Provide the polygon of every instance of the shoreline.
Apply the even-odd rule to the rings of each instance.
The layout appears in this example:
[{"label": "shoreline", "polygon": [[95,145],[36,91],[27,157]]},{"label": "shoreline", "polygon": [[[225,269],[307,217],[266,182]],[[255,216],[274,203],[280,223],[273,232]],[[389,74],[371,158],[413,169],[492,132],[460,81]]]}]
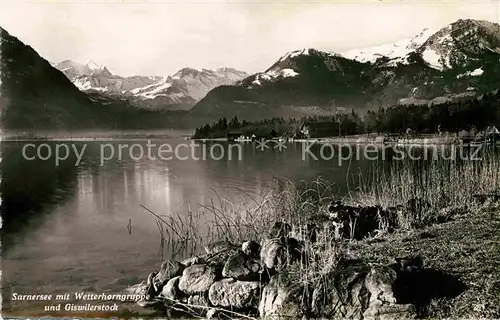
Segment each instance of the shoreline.
[{"label": "shoreline", "polygon": [[[406,145],[419,145],[423,146],[430,145],[456,145],[471,146],[492,144],[488,141],[466,142],[456,136],[439,136],[435,135],[429,136],[418,136],[412,137],[384,135],[355,135],[357,136],[334,137],[314,138],[292,139],[285,139],[285,143],[311,143],[350,144],[364,144],[387,145],[405,146]],[[257,142],[261,140],[237,140],[225,138],[218,138],[196,139],[190,138],[189,140],[200,142],[220,142],[243,143],[248,143]],[[269,139],[270,140],[278,140],[277,138]]]}]

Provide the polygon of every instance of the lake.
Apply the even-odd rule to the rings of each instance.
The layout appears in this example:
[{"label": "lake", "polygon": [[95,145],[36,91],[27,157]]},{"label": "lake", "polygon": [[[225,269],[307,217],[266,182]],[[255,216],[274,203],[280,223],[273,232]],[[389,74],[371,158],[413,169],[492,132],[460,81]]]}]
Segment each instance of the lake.
[{"label": "lake", "polygon": [[[319,144],[308,146],[302,143],[285,143],[281,148],[274,142],[260,148],[256,142],[241,143],[233,150],[228,142],[197,144],[194,150],[187,145],[193,142],[178,139],[148,141],[144,140],[3,142],[1,151],[3,231],[2,236],[3,312],[14,313],[30,308],[33,312],[43,311],[43,303],[10,301],[11,293],[119,292],[128,286],[144,280],[151,271],[158,268],[163,259],[184,259],[192,252],[171,247],[161,247],[157,219],[140,205],[159,215],[166,217],[206,211],[206,206],[225,199],[243,207],[253,197],[275,187],[280,179],[287,179],[298,184],[321,177],[334,183],[335,193],[339,198],[355,188],[360,176],[368,177],[390,160],[368,160],[363,155],[339,162],[339,158],[346,150],[332,154],[330,149],[323,150]],[[158,157],[158,147],[152,151],[154,158],[145,156],[148,144],[165,145],[163,158]],[[55,156],[57,147],[60,159],[69,150],[67,158],[56,163]],[[119,146],[128,145],[118,158]],[[203,221],[197,221],[201,229],[207,226]],[[201,219],[207,219],[206,215],[193,215]],[[190,250],[202,250],[201,245]],[[229,151],[235,152],[230,158]]]}]

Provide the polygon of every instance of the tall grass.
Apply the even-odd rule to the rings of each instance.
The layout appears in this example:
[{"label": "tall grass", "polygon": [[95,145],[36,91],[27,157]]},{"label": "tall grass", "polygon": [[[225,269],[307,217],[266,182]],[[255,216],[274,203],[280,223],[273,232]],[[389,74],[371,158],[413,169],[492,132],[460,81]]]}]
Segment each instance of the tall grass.
[{"label": "tall grass", "polygon": [[484,149],[477,159],[434,160],[420,161],[408,159],[392,162],[388,170],[382,170],[370,180],[359,183],[359,189],[354,195],[355,201],[362,205],[380,205],[385,208],[401,206],[406,206],[409,201],[417,200],[420,205],[413,209],[412,216],[400,217],[404,225],[409,226],[414,222],[420,222],[424,220],[431,220],[445,209],[452,207],[461,208],[466,208],[473,211],[477,206],[481,205],[482,199],[494,198],[500,196],[500,158],[494,149]]},{"label": "tall grass", "polygon": [[327,212],[328,205],[334,197],[333,184],[319,178],[309,184],[305,183],[297,185],[286,179],[276,179],[274,187],[266,188],[258,193],[237,189],[232,190],[236,196],[230,199],[221,195],[214,191],[214,196],[209,204],[199,204],[199,210],[193,211],[189,206],[186,213],[166,215],[154,212],[142,204],[143,209],[151,214],[156,220],[160,237],[160,255],[163,260],[165,251],[170,254],[170,258],[191,256],[200,253],[205,245],[221,240],[237,243],[249,240],[259,241],[268,233],[271,226],[276,222],[285,222],[296,226],[295,233],[299,235],[307,230],[301,227],[306,225],[311,216]]}]

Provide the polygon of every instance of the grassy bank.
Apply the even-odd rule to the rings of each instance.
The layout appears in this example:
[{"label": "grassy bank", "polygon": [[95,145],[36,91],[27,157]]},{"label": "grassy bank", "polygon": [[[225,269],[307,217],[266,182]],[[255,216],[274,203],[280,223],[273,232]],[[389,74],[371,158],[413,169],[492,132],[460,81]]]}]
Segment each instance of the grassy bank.
[{"label": "grassy bank", "polygon": [[[310,289],[327,285],[331,275],[345,258],[358,259],[370,264],[389,263],[402,256],[418,256],[422,258],[426,266],[452,274],[464,282],[467,289],[458,296],[433,298],[426,307],[426,315],[432,317],[500,317],[500,269],[497,264],[500,253],[500,205],[500,158],[493,152],[484,152],[480,161],[468,160],[453,161],[449,160],[421,162],[406,160],[392,163],[388,170],[380,170],[371,177],[353,175],[346,179],[356,180],[355,187],[343,198],[343,202],[363,206],[379,206],[393,210],[397,214],[398,228],[392,232],[382,228],[369,238],[359,240],[335,238],[334,227],[328,219],[330,203],[335,200],[339,200],[333,184],[323,180],[297,185],[285,180],[276,181],[276,187],[259,194],[251,194],[241,191],[241,201],[235,203],[218,196],[200,212],[189,211],[187,215],[172,217],[160,217],[158,225],[162,243],[170,246],[169,251],[189,250],[188,256],[199,254],[203,246],[217,240],[226,240],[235,243],[251,240],[261,241],[273,223],[277,221],[289,223],[293,228],[292,235],[304,242],[302,258],[282,271],[281,278],[299,299],[307,300]],[[312,221],[318,226],[316,241],[308,239]],[[202,226],[208,226],[208,232],[201,233]]]}]

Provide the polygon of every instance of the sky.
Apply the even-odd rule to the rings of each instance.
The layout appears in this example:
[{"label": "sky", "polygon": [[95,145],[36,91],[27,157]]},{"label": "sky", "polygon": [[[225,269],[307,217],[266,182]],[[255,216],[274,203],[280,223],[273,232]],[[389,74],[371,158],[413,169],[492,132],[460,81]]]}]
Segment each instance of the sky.
[{"label": "sky", "polygon": [[288,51],[309,47],[336,52],[388,43],[413,36],[426,27],[437,29],[461,18],[471,18],[500,22],[500,0],[484,1],[335,1],[166,1],[38,1],[0,0],[0,26],[33,48],[43,57],[53,63],[68,59],[83,63],[89,59],[107,66],[112,73],[125,76],[138,75],[169,75],[184,67],[203,68],[232,67],[251,73],[265,70]]}]

